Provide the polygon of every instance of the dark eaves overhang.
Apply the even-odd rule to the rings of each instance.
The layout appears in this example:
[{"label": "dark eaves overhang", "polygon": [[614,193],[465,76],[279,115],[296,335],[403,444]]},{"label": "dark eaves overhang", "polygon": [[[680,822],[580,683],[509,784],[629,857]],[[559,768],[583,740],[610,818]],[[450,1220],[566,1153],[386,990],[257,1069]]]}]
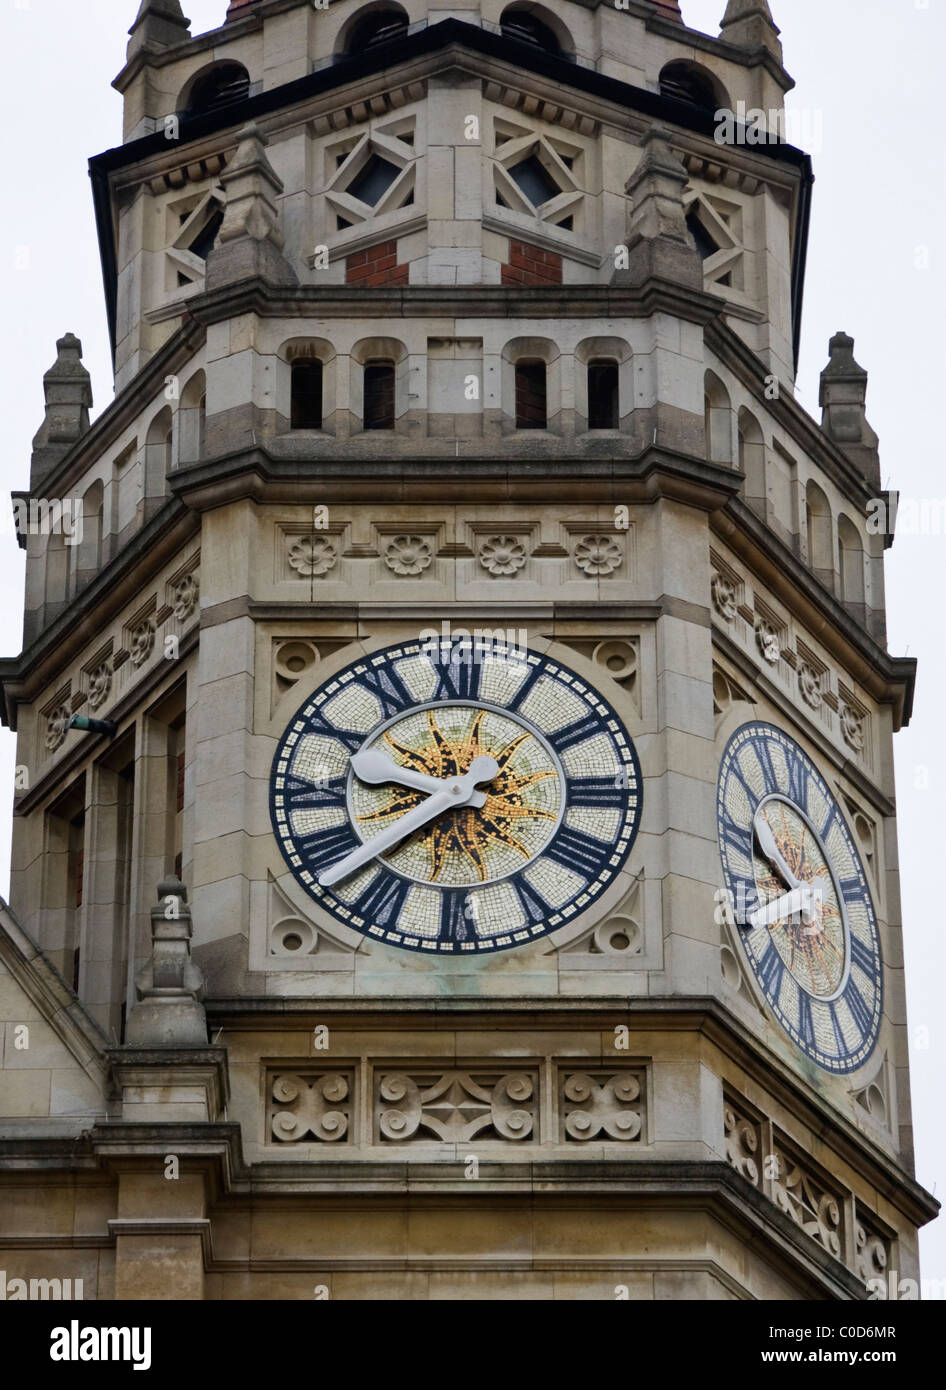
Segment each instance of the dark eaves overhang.
[{"label": "dark eaves overhang", "polygon": [[[379,48],[341,59],[330,66],[217,111],[192,118],[181,117],[178,143],[182,146],[256,119],[454,45],[496,60],[514,60],[517,66],[573,90],[585,92],[659,121],[713,139],[717,128],[714,113],[614,79],[542,50],[455,19],[447,19]],[[167,150],[168,142],[163,129],[89,159],[113,359],[116,345],[117,259],[109,182],[113,173]],[[788,143],[775,141],[753,147],[753,152],[798,169],[800,185],[792,269],[793,339],[797,367],[813,178],[810,156]],[[745,62],[746,52],[733,48],[732,58]]]}]

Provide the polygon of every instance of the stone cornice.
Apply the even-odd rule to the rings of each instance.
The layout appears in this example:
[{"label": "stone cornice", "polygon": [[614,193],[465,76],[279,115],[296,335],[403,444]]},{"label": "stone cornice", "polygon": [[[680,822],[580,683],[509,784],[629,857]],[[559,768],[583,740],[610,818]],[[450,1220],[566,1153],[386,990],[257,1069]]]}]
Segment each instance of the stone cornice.
[{"label": "stone cornice", "polygon": [[791,612],[816,637],[877,702],[893,705],[894,732],[908,724],[912,713],[917,664],[914,658],[894,657],[875,641],[853,618],[798,557],[739,497],[733,497],[724,509],[713,514],[710,525],[715,533],[737,554]]},{"label": "stone cornice", "polygon": [[599,1032],[617,1023],[645,1032],[700,1032],[834,1150],[915,1224],[923,1224],[937,1214],[940,1204],[894,1160],[808,1085],[717,998],[676,996],[575,998],[557,997],[517,998],[381,997],[373,998],[300,999],[291,997],[218,998],[205,1001],[212,1029],[222,1026],[231,1031],[267,1031],[307,1029],[316,1015],[320,1023],[390,1030],[396,1018],[415,1031],[425,1017],[430,1028],[461,1026],[466,1029],[478,1023],[490,1030],[527,1030],[531,1027],[593,1028]]},{"label": "stone cornice", "polygon": [[737,490],[741,476],[730,469],[653,446],[634,458],[557,457],[550,452],[538,458],[518,458],[512,449],[491,456],[480,451],[462,454],[462,474],[454,457],[364,458],[355,462],[342,443],[336,453],[304,461],[274,457],[259,445],[175,472],[171,480],[173,491],[195,510],[210,510],[246,498],[256,502],[305,503],[312,499],[324,502],[391,502],[484,503],[484,484],[493,483],[489,501],[645,503],[668,497],[709,512],[720,508]]},{"label": "stone cornice", "polygon": [[707,321],[704,337],[705,344],[757,400],[760,410],[767,412],[820,467],[846,498],[854,504],[862,515],[866,515],[867,504],[878,493],[802,406],[787,391],[774,400],[768,399],[765,392],[768,373],[756,355],[719,316]]},{"label": "stone cornice", "polygon": [[72,662],[85,645],[98,639],[104,626],[140,594],[142,585],[176,554],[200,528],[200,517],[172,497],[83,590],[73,597],[64,612],[16,657],[0,659],[0,722],[15,731],[17,705],[33,698],[52,674]]}]

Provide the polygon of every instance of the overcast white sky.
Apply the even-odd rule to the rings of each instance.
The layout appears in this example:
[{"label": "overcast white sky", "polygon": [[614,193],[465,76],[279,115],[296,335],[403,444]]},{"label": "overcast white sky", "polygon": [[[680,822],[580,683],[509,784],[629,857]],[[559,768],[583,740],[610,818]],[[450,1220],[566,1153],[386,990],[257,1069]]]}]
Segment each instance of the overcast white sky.
[{"label": "overcast white sky", "polygon": [[[826,362],[828,338],[839,328],[854,335],[856,359],[871,373],[868,416],[881,437],[883,480],[909,500],[946,496],[942,419],[946,258],[944,215],[946,144],[942,135],[942,54],[946,45],[946,0],[770,0],[797,88],[788,103],[814,138],[816,179],[806,293],[799,399],[817,417],[818,374]],[[138,0],[0,0],[0,45],[5,53],[4,211],[0,228],[4,331],[0,338],[0,394],[7,446],[0,460],[0,655],[20,651],[23,574],[4,493],[28,486],[30,441],[43,418],[42,374],[54,361],[56,339],[69,329],[81,337],[98,413],[112,396],[107,331],[86,158],[121,141],[121,100],[109,84],[120,68]],[[914,719],[895,741],[918,1179],[942,1198],[946,1189],[946,1007],[946,919],[935,893],[946,825],[946,734],[942,712],[946,680],[942,614],[946,590],[946,534],[900,538],[887,560],[889,650],[919,657],[920,671]],[[0,894],[7,895],[15,739],[7,731],[0,734]],[[946,1281],[946,1219],[923,1235],[924,1278]],[[693,27],[716,34],[726,0],[683,0],[684,19]],[[221,24],[228,0],[184,0],[194,34]]]}]

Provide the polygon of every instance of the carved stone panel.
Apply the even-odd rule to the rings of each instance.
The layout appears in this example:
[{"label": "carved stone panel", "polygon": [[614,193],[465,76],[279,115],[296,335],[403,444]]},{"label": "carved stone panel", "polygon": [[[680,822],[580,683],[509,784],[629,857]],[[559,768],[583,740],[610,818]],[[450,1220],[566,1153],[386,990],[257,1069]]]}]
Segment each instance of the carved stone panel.
[{"label": "carved stone panel", "polygon": [[539,1108],[538,1072],[531,1068],[511,1071],[423,1070],[377,1070],[374,1082],[376,1142],[403,1143],[436,1140],[453,1143],[467,1143],[474,1138],[523,1142],[536,1139]]}]

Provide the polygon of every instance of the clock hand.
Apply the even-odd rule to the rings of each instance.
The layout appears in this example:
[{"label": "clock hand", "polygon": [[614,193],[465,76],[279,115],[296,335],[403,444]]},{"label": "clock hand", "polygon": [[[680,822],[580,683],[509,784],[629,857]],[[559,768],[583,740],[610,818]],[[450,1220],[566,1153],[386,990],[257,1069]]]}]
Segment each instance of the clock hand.
[{"label": "clock hand", "polygon": [[773,832],[762,814],[757,814],[754,821],[754,829],[760,845],[766,857],[776,868],[790,889],[796,889],[803,886],[801,882],[789,867],[775,840]]},{"label": "clock hand", "polygon": [[749,915],[747,921],[752,928],[775,925],[783,920],[800,912],[806,921],[812,920],[815,895],[810,885],[802,884],[789,892],[769,901]]},{"label": "clock hand", "polygon": [[405,815],[395,824],[361,845],[320,875],[318,881],[321,886],[328,887],[348,876],[358,868],[390,849],[448,809],[457,809],[470,804],[478,782],[490,781],[499,771],[498,763],[492,757],[476,757],[464,777],[448,779],[440,790]]},{"label": "clock hand", "polygon": [[[360,780],[369,784],[392,783],[432,794],[442,791],[457,779],[439,779],[414,769],[400,765],[380,749],[363,749],[351,757],[351,767]],[[479,808],[486,804],[486,796],[483,792],[475,791],[467,804]]]}]

